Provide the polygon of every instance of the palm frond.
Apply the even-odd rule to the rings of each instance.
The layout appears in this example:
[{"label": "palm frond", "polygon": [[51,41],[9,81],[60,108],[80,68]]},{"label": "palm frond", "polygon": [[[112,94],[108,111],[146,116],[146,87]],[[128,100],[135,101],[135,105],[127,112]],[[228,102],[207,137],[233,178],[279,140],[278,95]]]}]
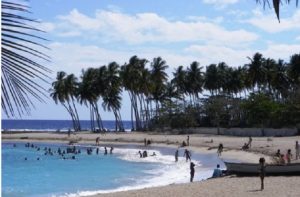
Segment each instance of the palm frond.
[{"label": "palm frond", "polygon": [[47,96],[47,91],[40,82],[40,81],[48,83],[47,79],[51,79],[48,75],[52,71],[38,61],[50,62],[50,57],[39,50],[43,49],[50,49],[39,42],[48,40],[39,35],[44,32],[34,27],[35,24],[39,23],[37,20],[31,19],[23,15],[30,13],[28,5],[6,1],[2,1],[2,10],[1,14],[2,18],[1,23],[2,24],[1,53],[2,57],[1,62],[1,69],[2,73],[1,80],[2,84],[1,85],[1,106],[4,112],[8,117],[21,116],[25,114],[28,115],[34,106],[32,100],[34,99],[40,102],[44,102],[44,100]]},{"label": "palm frond", "polygon": [[[280,5],[284,4],[283,3],[284,1],[287,5],[288,4],[292,1],[290,0],[284,0],[286,1],[280,0],[272,0],[273,7],[278,20],[280,23]],[[256,3],[263,3],[263,5],[264,9],[267,4],[269,8],[270,6],[271,8],[269,1],[270,0],[256,0]],[[296,8],[298,6],[299,0],[295,0],[296,4]]]}]

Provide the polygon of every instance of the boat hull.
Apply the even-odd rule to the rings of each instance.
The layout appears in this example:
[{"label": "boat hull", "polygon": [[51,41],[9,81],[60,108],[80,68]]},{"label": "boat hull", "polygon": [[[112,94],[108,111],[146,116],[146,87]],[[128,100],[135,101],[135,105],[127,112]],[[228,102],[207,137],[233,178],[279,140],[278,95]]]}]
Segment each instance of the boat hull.
[{"label": "boat hull", "polygon": [[[235,163],[225,162],[225,164],[227,168],[227,172],[228,174],[253,175],[258,175],[260,167],[259,164],[243,163]],[[294,163],[296,164],[278,165],[266,165],[266,175],[300,175],[300,163]]]}]

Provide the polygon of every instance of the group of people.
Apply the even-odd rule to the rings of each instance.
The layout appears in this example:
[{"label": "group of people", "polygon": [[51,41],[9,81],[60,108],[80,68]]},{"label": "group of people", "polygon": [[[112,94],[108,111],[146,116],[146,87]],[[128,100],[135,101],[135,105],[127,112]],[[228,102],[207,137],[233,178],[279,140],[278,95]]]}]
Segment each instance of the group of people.
[{"label": "group of people", "polygon": [[[80,149],[76,149],[76,146],[71,146],[73,147],[68,147],[65,149],[61,149],[60,147],[56,150],[51,149],[50,147],[43,147],[44,155],[51,156],[55,155],[55,154],[59,155],[62,159],[76,159],[75,155],[80,154],[81,154],[81,150]],[[38,151],[42,151],[41,147],[36,146],[36,145],[30,143],[26,143],[25,146],[25,147],[29,148],[33,148],[37,150]],[[86,153],[89,155],[92,155],[93,153],[93,149],[94,148],[90,147],[86,149]],[[104,147],[104,155],[107,155],[108,153],[107,147]],[[100,150],[98,146],[96,149],[96,153],[98,156]],[[112,147],[110,147],[110,149],[109,153],[112,154],[114,148]],[[66,156],[69,154],[74,154],[69,157]],[[28,160],[28,158],[26,156],[24,160]],[[36,160],[40,160],[39,156]],[[14,144],[13,147],[16,147],[16,144]]]},{"label": "group of people", "polygon": [[144,146],[152,145],[150,144],[152,143],[150,139],[146,140],[148,139],[144,138]]},{"label": "group of people", "polygon": [[[187,158],[186,159],[186,162],[191,161],[191,152],[187,149],[185,149],[184,152],[183,157]],[[175,152],[175,162],[178,162],[179,151],[178,148]]]},{"label": "group of people", "polygon": [[[138,153],[140,156],[140,158],[144,158],[148,157],[148,155],[148,153],[145,149],[143,152],[139,151]],[[153,151],[152,155],[149,155],[150,156],[156,156],[156,153],[154,152]]]},{"label": "group of people", "polygon": [[[276,160],[278,164],[290,164],[293,157],[291,150],[292,149],[288,149],[285,155],[281,153],[281,151],[279,148],[275,154],[275,160]],[[295,146],[295,160],[298,160],[300,157],[300,146],[298,142],[299,141],[296,141]]]}]

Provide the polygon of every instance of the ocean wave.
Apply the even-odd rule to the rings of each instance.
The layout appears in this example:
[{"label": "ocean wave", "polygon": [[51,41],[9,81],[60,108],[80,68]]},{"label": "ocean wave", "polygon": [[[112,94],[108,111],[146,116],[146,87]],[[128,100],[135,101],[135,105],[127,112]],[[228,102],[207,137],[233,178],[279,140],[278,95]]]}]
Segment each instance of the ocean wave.
[{"label": "ocean wave", "polygon": [[[103,190],[87,191],[79,191],[75,193],[61,195],[60,197],[74,197],[87,196],[99,194],[104,193],[108,193],[140,189],[159,186],[163,186],[172,184],[189,182],[190,174],[190,162],[186,162],[185,157],[180,157],[177,163],[173,155],[163,155],[160,151],[156,150],[147,150],[150,154],[154,152],[156,153],[156,156],[149,156],[145,158],[140,158],[139,153],[138,154],[139,149],[130,149],[114,148],[114,154],[121,159],[132,162],[137,162],[158,163],[162,165],[158,168],[143,171],[150,175],[138,181],[135,185],[129,186],[124,186],[114,189]],[[192,160],[196,165],[197,172],[198,170],[202,174],[197,176],[197,180],[206,179],[211,175],[211,170],[203,168],[200,162],[195,160]]]}]

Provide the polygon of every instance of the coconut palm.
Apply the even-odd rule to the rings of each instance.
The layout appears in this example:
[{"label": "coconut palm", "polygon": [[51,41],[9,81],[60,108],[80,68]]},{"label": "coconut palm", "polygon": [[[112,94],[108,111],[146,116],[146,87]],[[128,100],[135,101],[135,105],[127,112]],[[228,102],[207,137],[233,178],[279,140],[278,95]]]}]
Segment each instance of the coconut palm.
[{"label": "coconut palm", "polygon": [[300,54],[293,54],[295,55],[291,56],[288,66],[288,75],[292,81],[294,87],[300,86]]},{"label": "coconut palm", "polygon": [[151,80],[153,83],[153,88],[151,93],[152,95],[153,100],[155,101],[156,107],[156,115],[158,114],[159,110],[159,102],[163,100],[162,96],[165,90],[166,86],[167,79],[168,77],[166,71],[165,71],[168,67],[168,65],[166,65],[166,61],[164,61],[161,57],[157,57],[156,59],[155,57],[151,63],[151,72],[150,70],[151,76]]},{"label": "coconut palm", "polygon": [[255,91],[255,87],[257,87],[259,92],[260,91],[261,91],[263,83],[264,83],[265,75],[265,69],[263,66],[264,59],[261,53],[255,53],[253,56],[253,58],[248,57],[248,58],[251,62],[248,64],[247,65],[247,79],[251,85],[253,92]]},{"label": "coconut palm", "polygon": [[99,129],[102,130],[104,129],[101,117],[99,112],[97,103],[101,96],[101,91],[100,93],[101,87],[105,86],[100,84],[101,79],[103,75],[102,74],[105,70],[105,66],[103,66],[98,69],[94,68],[88,68],[85,72],[84,70],[82,71],[81,80],[78,87],[77,98],[79,100],[80,104],[83,104],[87,106],[89,105],[90,113],[91,129],[92,131],[96,131],[96,124]]},{"label": "coconut palm", "polygon": [[194,105],[196,100],[197,99],[199,98],[199,93],[203,92],[202,91],[202,87],[204,82],[204,78],[203,73],[201,70],[203,69],[198,62],[195,61],[191,63],[190,67],[187,68],[187,84],[188,89],[187,90],[192,97],[193,99]]},{"label": "coconut palm", "polygon": [[218,72],[217,65],[215,64],[210,64],[210,65],[206,67],[205,78],[204,84],[204,88],[209,91],[212,95],[216,95],[216,94],[218,91],[219,87],[218,83],[219,79],[218,76]]},{"label": "coconut palm", "polygon": [[184,95],[187,91],[187,74],[183,67],[184,66],[179,66],[173,73],[173,80],[172,78],[171,82],[174,86],[176,89],[177,94],[180,96],[180,99],[184,100]]},{"label": "coconut palm", "polygon": [[[143,74],[145,67],[145,66],[148,61],[145,59],[140,59],[136,56],[134,56],[130,58],[129,63],[126,64],[121,67],[121,71],[120,75],[122,80],[122,84],[124,88],[124,89],[128,91],[131,103],[131,110],[132,130],[136,129],[139,130],[143,129],[142,128],[141,115],[141,112],[139,106],[139,94],[142,93],[141,88],[141,84],[143,84],[144,83],[143,78]],[[135,117],[135,126],[133,120]]]},{"label": "coconut palm", "polygon": [[71,117],[73,124],[74,131],[78,131],[81,130],[80,125],[79,119],[74,102],[74,97],[76,93],[77,80],[75,76],[71,74],[72,75],[68,75],[64,72],[58,72],[57,75],[56,79],[57,80],[52,83],[52,87],[50,90],[50,96],[52,97],[56,104],[60,103],[67,110]]},{"label": "coconut palm", "polygon": [[121,97],[121,90],[122,92],[121,85],[121,81],[119,75],[119,66],[116,62],[112,62],[107,66],[107,70],[106,74],[105,79],[106,88],[104,90],[102,107],[103,105],[104,110],[113,111],[115,118],[115,123],[116,131],[124,131],[124,129],[120,112],[122,98]]},{"label": "coconut palm", "polygon": [[17,115],[21,116],[24,114],[30,114],[30,109],[35,106],[32,102],[33,98],[43,103],[46,96],[46,90],[41,84],[41,82],[47,82],[46,80],[50,78],[47,76],[51,71],[38,62],[40,61],[49,62],[49,56],[42,52],[41,49],[47,48],[39,42],[47,40],[38,35],[43,32],[33,26],[39,22],[23,15],[29,13],[29,7],[18,3],[7,1],[2,1],[2,17],[1,22],[2,26],[1,49],[1,69],[2,73],[1,78],[2,85],[1,86],[1,105],[4,112],[8,117]]}]

